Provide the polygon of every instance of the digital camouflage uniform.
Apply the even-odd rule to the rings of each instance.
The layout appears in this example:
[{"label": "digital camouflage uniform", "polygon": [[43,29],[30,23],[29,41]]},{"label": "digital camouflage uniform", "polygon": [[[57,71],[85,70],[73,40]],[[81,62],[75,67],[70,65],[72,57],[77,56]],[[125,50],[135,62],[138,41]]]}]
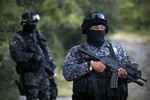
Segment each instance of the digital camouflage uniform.
[{"label": "digital camouflage uniform", "polygon": [[[90,72],[89,66],[88,62],[83,62],[81,61],[82,57],[77,50],[78,47],[82,47],[98,57],[110,56],[110,52],[108,48],[110,45],[105,41],[103,45],[98,47],[99,46],[94,46],[90,45],[87,43],[82,44],[82,45],[83,46],[79,45],[72,47],[65,59],[63,66],[63,74],[66,80],[71,81],[75,81],[73,82],[80,80],[83,77],[87,76],[87,80],[84,80],[84,82],[80,83],[79,84],[77,87],[78,89],[74,89],[76,88],[75,86],[74,88],[75,83],[73,83],[73,93],[76,94],[82,95],[83,93],[84,97],[88,96],[87,97],[86,99],[80,99],[83,100],[91,100],[94,98],[91,92],[93,92],[92,89],[90,91],[90,77],[88,77]],[[110,70],[105,70],[104,72],[100,73],[96,72],[96,74],[98,81],[97,80],[99,87],[99,95],[101,100],[113,100],[113,97],[111,97],[115,94],[111,94],[111,91],[114,91],[106,84],[110,84],[110,80],[111,72]],[[116,57],[116,60],[122,63],[131,63],[131,61],[128,56],[126,52],[121,48],[119,44],[114,44],[116,43],[111,42],[111,44],[115,53]],[[120,93],[121,91],[123,94],[119,96],[125,96],[123,97],[118,97],[118,100],[124,100],[126,99],[127,95],[127,86],[125,85],[121,85],[121,89],[120,87],[119,90],[116,90]],[[120,84],[122,79],[119,79],[119,80],[120,83],[117,84]],[[105,80],[102,78],[104,78],[108,81],[103,81]],[[85,90],[81,88],[85,87]],[[105,78],[106,76],[107,74],[107,78]],[[121,99],[121,98],[125,98],[125,99]],[[126,80],[125,83],[126,85]],[[79,90],[80,92],[77,91]],[[83,83],[85,84],[82,84]]]},{"label": "digital camouflage uniform", "polygon": [[[31,60],[34,53],[35,52],[33,52],[29,50],[31,47],[36,51],[36,50],[33,45],[34,45],[35,41],[33,39],[32,34],[27,34],[22,31],[20,31],[13,35],[13,36],[10,42],[10,53],[12,58],[17,64],[17,68],[18,74],[19,74],[25,90],[25,94],[27,98],[27,100],[37,100],[38,97],[41,100],[50,100],[50,85],[48,77],[48,75],[45,70],[46,69],[42,66],[41,62],[39,63],[34,62]],[[41,48],[49,64],[52,68],[53,70],[55,69],[55,65],[53,61],[53,57],[51,56],[50,51],[47,45],[47,43],[45,39],[41,33],[33,33],[36,34],[37,41],[38,43],[36,44],[40,45]]]}]

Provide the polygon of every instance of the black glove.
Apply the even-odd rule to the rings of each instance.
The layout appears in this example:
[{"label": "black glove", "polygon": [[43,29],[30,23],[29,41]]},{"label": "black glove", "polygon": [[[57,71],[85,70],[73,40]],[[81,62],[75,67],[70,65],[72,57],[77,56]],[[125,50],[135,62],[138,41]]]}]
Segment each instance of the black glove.
[{"label": "black glove", "polygon": [[32,59],[33,62],[38,62],[38,63],[42,62],[42,57],[41,56],[37,54],[33,54]]}]

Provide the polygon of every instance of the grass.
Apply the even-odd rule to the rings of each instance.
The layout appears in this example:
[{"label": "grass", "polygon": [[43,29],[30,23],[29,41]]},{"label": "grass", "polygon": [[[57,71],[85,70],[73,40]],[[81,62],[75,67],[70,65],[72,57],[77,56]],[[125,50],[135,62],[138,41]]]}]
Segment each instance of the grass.
[{"label": "grass", "polygon": [[57,75],[56,73],[55,79],[57,84],[58,92],[58,96],[63,97],[67,96],[71,96],[72,94],[72,82],[67,82],[64,78],[62,74],[63,73],[58,73]]}]

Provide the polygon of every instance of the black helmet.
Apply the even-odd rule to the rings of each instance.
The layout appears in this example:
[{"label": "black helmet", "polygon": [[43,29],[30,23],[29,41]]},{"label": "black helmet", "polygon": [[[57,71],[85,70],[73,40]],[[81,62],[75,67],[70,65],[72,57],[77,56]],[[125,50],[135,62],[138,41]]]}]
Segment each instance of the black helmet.
[{"label": "black helmet", "polygon": [[40,19],[39,15],[35,13],[31,12],[26,12],[22,14],[21,19],[21,25],[27,25],[31,23],[37,23]]},{"label": "black helmet", "polygon": [[86,34],[86,32],[91,26],[95,25],[104,24],[102,25],[106,26],[106,34],[108,32],[108,28],[107,21],[106,17],[104,16],[105,15],[100,12],[93,12],[91,13],[86,16],[85,17],[83,22],[81,26],[82,30],[82,33],[85,34]]}]

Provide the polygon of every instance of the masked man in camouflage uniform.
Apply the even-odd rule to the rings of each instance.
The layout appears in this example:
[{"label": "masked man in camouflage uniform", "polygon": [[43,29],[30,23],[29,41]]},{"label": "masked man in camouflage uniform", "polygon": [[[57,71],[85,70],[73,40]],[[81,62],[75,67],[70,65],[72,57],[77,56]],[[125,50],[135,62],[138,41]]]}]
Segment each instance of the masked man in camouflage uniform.
[{"label": "masked man in camouflage uniform", "polygon": [[[125,69],[121,68],[118,68],[118,73],[117,73],[119,78],[118,81],[118,88],[110,88],[111,73],[112,73],[109,68],[100,61],[96,61],[92,60],[88,61],[84,61],[82,56],[77,49],[81,47],[95,55],[100,58],[103,57],[108,56],[113,57],[110,55],[112,55],[109,49],[111,45],[113,50],[116,57],[115,59],[120,62],[125,63],[132,63],[127,54],[121,46],[112,42],[108,42],[105,40],[105,36],[108,32],[108,28],[107,21],[106,17],[101,13],[99,12],[93,12],[89,14],[84,18],[84,21],[81,27],[82,27],[82,33],[87,35],[87,40],[88,41],[83,44],[72,47],[69,52],[65,59],[63,66],[63,74],[66,80],[69,81],[73,81],[73,92],[72,99],[75,100],[126,100],[128,92],[127,85],[127,79],[128,75]],[[99,91],[96,98],[95,97],[95,95],[97,91],[93,91],[94,86],[93,85],[94,81],[96,83],[98,91]],[[92,79],[91,72],[95,72],[96,79],[94,80]],[[96,99],[97,97],[100,99]]]},{"label": "masked man in camouflage uniform", "polygon": [[[49,78],[54,81],[53,78],[53,72],[56,66],[55,67],[54,61],[49,49],[45,38],[42,34],[43,33],[39,33],[36,29],[38,22],[40,19],[39,15],[35,13],[26,12],[21,16],[21,20],[22,30],[13,35],[13,36],[10,42],[10,54],[13,60],[17,63],[16,70],[20,77],[20,85],[24,88],[19,89],[24,92],[21,93],[26,96],[27,100],[38,100],[36,99],[45,100],[52,100],[52,98],[50,96],[50,85]],[[44,63],[47,62],[47,65]],[[45,67],[46,65],[47,67],[47,68]]]}]

